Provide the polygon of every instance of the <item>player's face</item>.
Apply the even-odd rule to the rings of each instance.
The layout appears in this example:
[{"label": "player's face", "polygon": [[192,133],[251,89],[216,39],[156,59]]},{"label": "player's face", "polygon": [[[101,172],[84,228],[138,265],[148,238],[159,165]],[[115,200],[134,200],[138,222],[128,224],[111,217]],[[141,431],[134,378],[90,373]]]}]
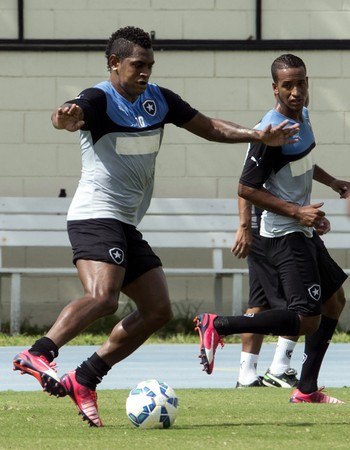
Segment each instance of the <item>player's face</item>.
[{"label": "player's face", "polygon": [[128,101],[134,102],[146,89],[152,70],[154,63],[153,49],[144,49],[141,47],[135,45],[132,55],[122,60],[117,60],[115,65],[112,69],[112,74],[111,76],[113,84],[121,95],[125,97]]},{"label": "player's face", "polygon": [[308,95],[308,80],[305,73],[305,70],[303,67],[297,68],[278,69],[277,73],[278,79],[276,83],[273,83],[273,88],[277,103],[276,109],[284,115],[296,119],[300,119],[303,107],[307,103]]}]

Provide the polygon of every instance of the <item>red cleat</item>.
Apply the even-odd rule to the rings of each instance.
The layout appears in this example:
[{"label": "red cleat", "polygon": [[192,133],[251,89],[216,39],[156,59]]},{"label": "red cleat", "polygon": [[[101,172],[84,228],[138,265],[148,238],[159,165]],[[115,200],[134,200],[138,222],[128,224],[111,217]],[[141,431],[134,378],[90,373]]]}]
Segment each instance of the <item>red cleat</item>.
[{"label": "red cleat", "polygon": [[326,403],[341,404],[346,403],[334,397],[328,396],[321,391],[325,388],[323,387],[318,390],[309,394],[304,394],[298,389],[295,390],[289,400],[289,402],[294,403]]},{"label": "red cleat", "polygon": [[194,328],[198,331],[200,338],[200,353],[199,358],[201,358],[201,364],[203,364],[203,370],[210,374],[212,373],[214,366],[214,359],[216,350],[219,343],[223,348],[224,343],[214,327],[213,323],[217,315],[208,313],[204,313],[195,317],[194,321],[196,324],[196,328]]},{"label": "red cleat", "polygon": [[67,392],[75,404],[79,412],[82,416],[83,420],[88,422],[90,426],[99,427],[103,427],[102,422],[98,414],[97,400],[97,396],[96,392],[87,387],[82,385],[76,381],[76,371],[72,370],[64,375],[61,379],[62,384],[64,385]]},{"label": "red cleat", "polygon": [[38,356],[30,354],[28,350],[26,350],[16,355],[13,360],[14,368],[13,370],[20,370],[22,374],[28,374],[34,376],[40,383],[44,391],[61,398],[67,394],[66,390],[59,377],[55,368],[56,363],[49,363],[47,359],[42,355]]}]

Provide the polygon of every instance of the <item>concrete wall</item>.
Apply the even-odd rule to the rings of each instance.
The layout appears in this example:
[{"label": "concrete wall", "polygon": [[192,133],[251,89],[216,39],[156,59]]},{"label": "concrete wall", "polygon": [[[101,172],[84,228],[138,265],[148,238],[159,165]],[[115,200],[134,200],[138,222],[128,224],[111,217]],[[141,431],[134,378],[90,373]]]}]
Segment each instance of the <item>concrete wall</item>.
[{"label": "concrete wall", "polygon": [[[69,196],[73,195],[79,178],[80,166],[78,135],[53,129],[50,120],[52,110],[84,89],[108,77],[104,52],[20,52],[2,51],[0,55],[0,127],[0,191],[2,196],[57,196],[60,188],[65,188]],[[156,33],[157,39],[248,39],[255,36],[255,0],[74,0],[31,0],[25,2],[25,39],[106,39],[120,26],[135,25]],[[271,87],[270,64],[282,51],[231,52],[227,51],[160,51],[155,53],[156,63],[153,73],[153,81],[174,90],[203,113],[252,127],[267,109],[273,107],[274,101]],[[241,171],[246,145],[228,145],[209,143],[169,124],[166,130],[163,146],[158,159],[155,192],[158,197],[231,197],[236,195],[237,181]],[[316,155],[317,163],[337,177],[350,180],[350,155],[348,144],[350,137],[350,51],[296,51],[307,65],[310,79],[310,104],[311,118],[318,145]],[[262,39],[350,39],[350,0],[296,0],[292,2],[276,0],[263,0]],[[64,303],[80,294],[81,288],[76,279],[31,279],[23,282],[23,317],[34,323],[51,323]],[[212,279],[173,279],[168,280],[174,301],[191,302],[197,308],[211,308]],[[58,252],[18,249],[4,253],[4,265],[56,266],[70,265],[70,249]],[[16,0],[2,0],[0,7],[0,39],[17,38]],[[3,316],[7,321],[9,310],[9,282],[4,278],[2,289]],[[163,253],[164,264],[170,266],[181,264],[185,255]],[[330,189],[315,184],[314,197],[337,197]],[[343,251],[333,254],[342,266],[350,268],[349,253]],[[228,248],[225,263],[230,266],[245,267],[245,263],[232,258]],[[210,255],[186,254],[197,265],[199,260],[210,262]],[[225,286],[226,312],[230,311],[230,282]]]}]

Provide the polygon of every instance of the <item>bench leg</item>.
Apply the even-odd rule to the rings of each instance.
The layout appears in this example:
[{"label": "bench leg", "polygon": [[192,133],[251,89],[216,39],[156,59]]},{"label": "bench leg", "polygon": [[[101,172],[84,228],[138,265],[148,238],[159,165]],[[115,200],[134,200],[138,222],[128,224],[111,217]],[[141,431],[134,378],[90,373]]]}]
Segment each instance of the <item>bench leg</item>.
[{"label": "bench leg", "polygon": [[3,318],[3,309],[2,298],[3,300],[2,293],[2,276],[0,276],[0,332],[2,328]]},{"label": "bench leg", "polygon": [[222,276],[220,275],[215,275],[214,286],[214,291],[215,309],[215,313],[218,315],[222,315],[223,311],[223,283]]},{"label": "bench leg", "polygon": [[[216,273],[214,283],[214,289],[215,309],[215,313],[219,315],[223,315],[223,284],[222,275]],[[223,268],[223,253],[221,248],[214,248],[212,255],[213,264],[213,268],[218,271]]]},{"label": "bench leg", "polygon": [[20,334],[20,292],[21,274],[11,274],[11,294],[10,317],[10,335],[16,335]]},{"label": "bench leg", "polygon": [[243,312],[243,301],[242,303],[243,295],[243,274],[241,274],[235,273],[234,275],[233,273],[232,284],[232,314],[235,315],[241,315]]}]

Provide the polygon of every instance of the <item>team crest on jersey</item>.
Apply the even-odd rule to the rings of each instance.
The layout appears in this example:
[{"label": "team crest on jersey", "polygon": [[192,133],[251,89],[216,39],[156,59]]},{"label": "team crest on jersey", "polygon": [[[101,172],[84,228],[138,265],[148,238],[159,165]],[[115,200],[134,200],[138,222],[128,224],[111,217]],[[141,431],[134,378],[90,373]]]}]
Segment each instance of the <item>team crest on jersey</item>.
[{"label": "team crest on jersey", "polygon": [[155,116],[156,112],[156,105],[155,101],[151,100],[146,100],[142,105],[144,109],[149,115],[154,116]]},{"label": "team crest on jersey", "polygon": [[321,289],[320,285],[316,284],[315,284],[308,288],[308,292],[311,298],[316,301],[319,301],[321,297]]},{"label": "team crest on jersey", "polygon": [[121,249],[117,248],[110,248],[109,251],[110,256],[115,263],[119,265],[120,264],[124,261],[124,253]]}]

